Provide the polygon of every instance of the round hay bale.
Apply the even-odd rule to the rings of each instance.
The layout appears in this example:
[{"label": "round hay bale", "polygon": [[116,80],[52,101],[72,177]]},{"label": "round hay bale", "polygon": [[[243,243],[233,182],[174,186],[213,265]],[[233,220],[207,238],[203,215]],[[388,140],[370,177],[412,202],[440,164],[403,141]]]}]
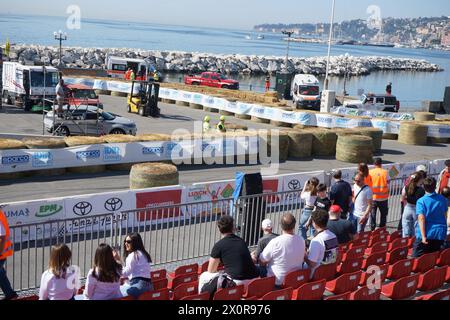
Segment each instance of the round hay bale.
[{"label": "round hay bale", "polygon": [[167,164],[159,163],[143,163],[141,164],[137,164],[132,167],[130,174],[130,189],[140,189],[166,186],[177,185],[179,184],[179,174],[176,166]]},{"label": "round hay bale", "polygon": [[[278,133],[274,133],[270,129],[267,134],[263,135],[264,134],[258,134],[259,145],[265,145],[267,152],[267,157],[271,157],[273,153],[272,150],[275,146],[278,147],[279,153],[279,161],[286,161],[289,156],[289,147],[290,139],[287,132],[278,131]],[[272,136],[276,140],[274,141],[275,145],[272,144]]]},{"label": "round hay bale", "polygon": [[67,170],[64,168],[59,168],[59,169],[41,170],[31,172],[31,175],[35,177],[55,176],[61,176],[66,174]]},{"label": "round hay bale", "polygon": [[269,119],[265,119],[254,116],[251,116],[251,121],[256,122],[254,123],[270,124],[270,120]]},{"label": "round hay bale", "polygon": [[312,128],[304,125],[297,124],[299,125],[294,125],[293,128],[295,130],[301,130],[301,131],[308,128]]},{"label": "round hay bale", "polygon": [[107,90],[95,90],[95,93],[98,95],[111,95],[111,91]]},{"label": "round hay bale", "polygon": [[190,103],[188,102],[177,100],[176,103],[176,105],[180,106],[189,107],[190,105]]},{"label": "round hay bale", "polygon": [[359,135],[359,131],[353,128],[334,128],[333,130],[335,131],[338,137],[342,135],[342,136],[353,135]]},{"label": "round hay bale", "polygon": [[66,148],[66,144],[64,140],[65,139],[47,138],[39,138],[41,139],[35,138],[37,139],[25,139],[21,141],[26,145],[28,149],[57,149]]},{"label": "round hay bale", "polygon": [[194,103],[189,103],[189,107],[193,109],[200,110],[204,109],[203,108],[203,105]]},{"label": "round hay bale", "polygon": [[27,147],[22,141],[14,139],[0,139],[0,150],[4,150],[21,149],[26,149]]},{"label": "round hay bale", "polygon": [[426,112],[416,112],[415,111],[414,116],[415,121],[433,121],[436,119],[436,115],[434,113]]},{"label": "round hay bale", "polygon": [[367,136],[372,138],[373,146],[373,150],[375,153],[380,151],[382,149],[383,131],[383,130],[376,128],[356,128],[356,131],[357,129],[359,135]]},{"label": "round hay bale", "polygon": [[336,159],[340,161],[351,163],[373,163],[373,143],[372,138],[367,136],[351,135],[342,135],[338,137],[336,151]]},{"label": "round hay bale", "polygon": [[295,130],[289,130],[287,132],[289,139],[289,157],[298,159],[311,157],[312,153],[312,149],[313,135],[307,132],[302,132]]},{"label": "round hay bale", "polygon": [[234,116],[235,114],[235,113],[224,110],[219,110],[219,114],[221,115],[228,116]]},{"label": "round hay bale", "polygon": [[86,145],[102,144],[106,142],[105,141],[102,137],[80,136],[74,136],[72,137],[65,137],[64,140],[67,146],[70,147]]},{"label": "round hay bale", "polygon": [[313,133],[313,137],[312,156],[322,156],[326,157],[330,156],[334,156],[336,153],[337,134],[334,131],[321,128],[317,128],[313,129],[305,129],[305,131]]},{"label": "round hay bale", "polygon": [[136,138],[137,139],[142,142],[162,141],[169,141],[171,140],[171,136],[166,134],[140,134],[142,135],[137,135]]},{"label": "round hay bale", "polygon": [[251,120],[251,116],[246,114],[237,114],[236,112],[235,117],[238,119],[247,120]]},{"label": "round hay bale", "polygon": [[127,93],[115,91],[112,91],[111,94],[111,96],[118,97],[127,97],[128,95]]},{"label": "round hay bale", "polygon": [[68,173],[75,174],[97,174],[106,171],[106,166],[104,165],[93,165],[95,166],[76,167],[68,168],[66,169]]},{"label": "round hay bale", "polygon": [[141,140],[140,141],[137,137],[130,135],[106,135],[101,137],[108,143],[125,143],[140,142]]},{"label": "round hay bale", "polygon": [[428,125],[419,124],[412,122],[403,121],[400,125],[400,129],[398,141],[401,143],[411,145],[426,145],[427,143],[428,129]]},{"label": "round hay bale", "polygon": [[392,134],[384,133],[383,135],[383,139],[388,140],[398,140],[398,134]]}]

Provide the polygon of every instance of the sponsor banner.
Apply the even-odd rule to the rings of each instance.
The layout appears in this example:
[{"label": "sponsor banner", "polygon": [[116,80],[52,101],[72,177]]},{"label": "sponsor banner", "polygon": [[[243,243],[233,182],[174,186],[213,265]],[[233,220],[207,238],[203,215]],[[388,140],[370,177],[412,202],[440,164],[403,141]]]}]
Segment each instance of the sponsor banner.
[{"label": "sponsor banner", "polygon": [[293,193],[282,197],[285,198],[281,201],[283,205],[289,205],[300,204],[301,200],[300,196],[304,186],[306,182],[310,179],[314,177],[318,178],[322,184],[325,180],[325,171],[316,171],[318,172],[303,173],[284,175],[279,177],[279,181],[280,185],[279,190],[281,192],[299,192],[297,193]]},{"label": "sponsor banner", "polygon": [[331,108],[331,112],[337,114],[341,115],[362,116],[366,116],[372,118],[381,118],[386,119],[403,121],[408,120],[414,120],[413,114],[409,113],[399,113],[387,112],[372,110],[365,110],[342,107],[335,107]]},{"label": "sponsor banner", "polygon": [[161,188],[154,190],[137,190],[131,192],[135,199],[135,207],[138,209],[147,209],[144,211],[137,212],[135,217],[129,217],[143,224],[155,224],[165,222],[184,220],[183,212],[178,207],[174,208],[151,210],[158,207],[173,206],[182,203],[183,186],[175,186],[173,187]]}]

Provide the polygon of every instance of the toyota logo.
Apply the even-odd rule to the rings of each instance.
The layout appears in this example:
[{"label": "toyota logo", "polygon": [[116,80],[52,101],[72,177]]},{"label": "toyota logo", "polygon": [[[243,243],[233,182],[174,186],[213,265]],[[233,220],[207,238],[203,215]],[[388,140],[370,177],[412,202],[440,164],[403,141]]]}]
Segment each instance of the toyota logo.
[{"label": "toyota logo", "polygon": [[93,209],[91,204],[87,202],[79,202],[73,207],[73,211],[76,215],[81,216],[85,216],[91,213],[92,209]]},{"label": "toyota logo", "polygon": [[107,211],[114,212],[119,210],[122,208],[123,204],[122,200],[118,198],[110,198],[105,202],[104,206]]},{"label": "toyota logo", "polygon": [[295,180],[291,180],[288,184],[288,186],[290,190],[299,190],[301,187],[300,181],[296,179]]}]

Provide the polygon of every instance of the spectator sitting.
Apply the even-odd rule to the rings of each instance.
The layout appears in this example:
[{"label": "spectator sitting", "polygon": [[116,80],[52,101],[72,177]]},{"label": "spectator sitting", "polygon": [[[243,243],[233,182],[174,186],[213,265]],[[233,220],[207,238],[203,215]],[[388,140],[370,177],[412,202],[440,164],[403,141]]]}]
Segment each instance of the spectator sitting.
[{"label": "spectator sitting", "polygon": [[425,195],[425,191],[422,186],[423,184],[424,178],[421,172],[415,172],[410,178],[409,184],[403,188],[402,193],[402,203],[406,203],[402,216],[402,237],[414,237],[414,227],[417,220],[416,207],[417,201]]},{"label": "spectator sitting", "polygon": [[76,268],[70,265],[72,254],[69,248],[64,244],[60,244],[52,247],[50,255],[49,266],[48,270],[43,273],[41,279],[39,295],[39,300],[73,300],[77,290],[77,281],[79,275]]},{"label": "spectator sitting", "polygon": [[203,273],[199,279],[199,292],[210,291],[205,289],[207,284],[211,283],[221,275],[218,271],[218,265],[222,262],[224,266],[224,272],[238,285],[242,284],[246,286],[253,279],[259,277],[258,270],[253,262],[247,246],[244,240],[234,234],[234,219],[230,216],[222,216],[218,222],[217,225],[222,237],[214,246],[211,252],[211,256],[208,267],[208,271]]},{"label": "spectator sitting", "polygon": [[86,300],[110,300],[117,299],[122,297],[120,289],[120,280],[122,272],[122,265],[117,262],[114,258],[112,248],[106,244],[100,244],[95,254],[93,268],[88,273],[85,287],[84,294],[76,297],[76,300],[80,300],[84,298]]},{"label": "spectator sitting", "polygon": [[370,188],[364,183],[364,179],[363,174],[359,173],[354,177],[355,184],[353,189],[354,197],[353,201],[354,203],[354,209],[350,217],[351,222],[352,221],[354,229],[354,233],[360,233],[364,232],[366,226],[370,215],[372,211],[373,201],[373,194]]},{"label": "spectator sitting", "polygon": [[311,241],[305,262],[311,270],[311,277],[313,277],[315,270],[321,265],[326,265],[335,263],[337,261],[338,249],[338,240],[335,234],[328,230],[327,227],[329,216],[328,212],[321,210],[315,210],[312,215],[312,222],[317,232],[316,236]]},{"label": "spectator sitting", "polygon": [[448,206],[447,199],[435,192],[436,188],[436,180],[433,178],[427,178],[424,182],[424,187],[426,195],[419,199],[416,206],[416,213],[418,216],[418,222],[416,225],[416,242],[414,245],[414,257],[419,257],[425,254],[432,253],[440,250],[446,239],[447,231],[447,217]]},{"label": "spectator sitting", "polygon": [[303,238],[295,234],[296,218],[291,214],[284,214],[281,220],[282,235],[270,241],[262,253],[260,259],[263,263],[268,264],[268,277],[275,276],[276,278],[276,286],[280,287],[283,283],[285,277],[289,272],[301,269],[303,265],[305,254],[305,242]]},{"label": "spectator sitting", "polygon": [[336,235],[338,240],[339,244],[345,244],[353,240],[354,236],[353,225],[351,221],[345,220],[340,218],[342,214],[342,210],[338,205],[334,205],[329,209],[329,214],[330,218],[327,225],[327,229]]},{"label": "spectator sitting", "polygon": [[279,234],[274,234],[272,231],[273,227],[272,225],[272,221],[269,219],[267,219],[262,222],[262,228],[264,235],[263,237],[259,239],[256,250],[252,252],[251,257],[252,255],[252,259],[255,264],[259,264],[260,276],[265,277],[267,273],[267,269],[266,269],[264,264],[259,261],[260,254],[262,253],[270,241],[279,236],[277,235]]},{"label": "spectator sitting", "polygon": [[324,184],[320,184],[317,188],[317,198],[315,202],[315,207],[316,211],[318,209],[323,210],[328,212],[332,204],[330,199],[328,198],[327,193],[327,186]]},{"label": "spectator sitting", "polygon": [[[153,286],[150,277],[152,260],[150,254],[145,250],[141,236],[137,233],[131,233],[126,236],[124,243],[125,266],[122,272],[122,277],[128,278],[128,282],[121,286],[121,290],[122,296],[132,296],[137,299],[142,293],[153,290]],[[114,257],[117,262],[121,264],[121,259],[118,252],[114,250]]]},{"label": "spectator sitting", "polygon": [[342,209],[341,218],[343,219],[347,219],[350,206],[352,202],[352,189],[350,184],[342,179],[342,173],[339,169],[333,173],[333,177],[336,183],[331,187],[330,194],[330,199],[333,205],[337,205]]}]

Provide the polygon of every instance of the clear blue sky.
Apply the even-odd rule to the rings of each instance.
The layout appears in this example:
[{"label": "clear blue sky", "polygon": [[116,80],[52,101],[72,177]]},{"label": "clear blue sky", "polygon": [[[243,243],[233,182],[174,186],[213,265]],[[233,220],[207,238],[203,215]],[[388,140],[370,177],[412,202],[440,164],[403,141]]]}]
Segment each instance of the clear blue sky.
[{"label": "clear blue sky", "polygon": [[[66,9],[68,5],[76,4],[80,6],[83,18],[93,18],[134,21],[134,20],[151,23],[155,23],[239,29],[249,29],[259,23],[272,23],[323,22],[329,20],[332,0],[202,0],[86,0],[15,0],[11,1],[0,0],[0,13],[29,14],[60,16],[66,15]],[[364,19],[368,17],[366,10],[369,5],[379,5],[382,17],[450,16],[450,0],[337,0],[336,19],[338,21],[360,18]]]}]

